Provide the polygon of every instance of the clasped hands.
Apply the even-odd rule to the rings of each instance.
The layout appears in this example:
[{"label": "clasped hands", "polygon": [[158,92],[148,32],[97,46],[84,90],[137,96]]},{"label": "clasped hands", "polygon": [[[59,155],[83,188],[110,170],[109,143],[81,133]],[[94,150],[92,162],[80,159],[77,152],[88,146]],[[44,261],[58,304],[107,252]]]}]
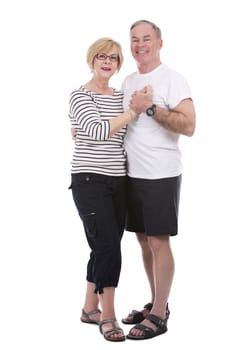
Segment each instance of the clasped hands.
[{"label": "clasped hands", "polygon": [[153,90],[151,86],[149,85],[146,86],[140,90],[134,91],[134,92],[131,96],[130,102],[129,104],[129,108],[133,110],[138,115],[143,112],[145,112],[147,108],[151,106],[153,103]]},{"label": "clasped hands", "polygon": [[[153,91],[152,86],[148,85],[146,86],[140,90],[136,90],[131,96],[129,107],[132,110],[138,115],[143,112],[145,112],[147,108],[153,104]],[[77,129],[73,127],[72,126],[71,131],[72,139],[75,141],[77,134]]]}]

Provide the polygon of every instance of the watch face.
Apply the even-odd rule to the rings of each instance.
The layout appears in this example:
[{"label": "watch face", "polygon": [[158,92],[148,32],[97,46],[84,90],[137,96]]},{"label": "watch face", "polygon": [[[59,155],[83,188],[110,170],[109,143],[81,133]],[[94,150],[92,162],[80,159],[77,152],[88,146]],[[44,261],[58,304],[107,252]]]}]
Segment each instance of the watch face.
[{"label": "watch face", "polygon": [[156,105],[154,104],[146,110],[146,114],[151,117],[152,116],[154,116],[156,107]]},{"label": "watch face", "polygon": [[153,108],[149,108],[146,110],[146,114],[149,116],[153,116],[154,114],[154,109]]}]

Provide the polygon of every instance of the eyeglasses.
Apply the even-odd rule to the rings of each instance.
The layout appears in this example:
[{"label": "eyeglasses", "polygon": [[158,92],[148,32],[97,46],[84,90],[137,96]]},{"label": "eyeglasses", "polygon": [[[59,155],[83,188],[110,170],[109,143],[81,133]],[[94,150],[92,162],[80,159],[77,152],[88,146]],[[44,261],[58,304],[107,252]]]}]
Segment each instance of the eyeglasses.
[{"label": "eyeglasses", "polygon": [[118,62],[119,58],[119,56],[115,54],[109,55],[103,54],[105,53],[102,53],[98,54],[95,56],[97,59],[102,61],[107,59],[108,57],[110,61],[113,62]]}]

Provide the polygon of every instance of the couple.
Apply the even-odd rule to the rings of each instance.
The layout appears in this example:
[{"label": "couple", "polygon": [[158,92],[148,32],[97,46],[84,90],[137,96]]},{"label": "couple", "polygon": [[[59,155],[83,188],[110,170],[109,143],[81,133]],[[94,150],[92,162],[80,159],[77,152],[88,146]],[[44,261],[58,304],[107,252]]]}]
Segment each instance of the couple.
[{"label": "couple", "polygon": [[89,48],[87,54],[87,63],[91,69],[92,75],[91,80],[71,93],[69,114],[75,146],[71,166],[71,187],[73,199],[83,223],[87,241],[91,251],[87,267],[87,281],[86,294],[81,317],[82,322],[97,324],[105,339],[111,341],[124,341],[126,337],[117,320],[114,303],[115,290],[118,284],[121,270],[121,241],[124,230],[135,232],[142,251],[143,260],[151,291],[151,300],[142,311],[133,311],[121,322],[134,325],[127,336],[128,339],[138,340],[152,338],[166,332],[169,314],[168,301],[174,273],[174,260],[170,244],[170,236],[177,235],[179,199],[182,173],[181,153],[178,144],[180,135],[192,136],[195,130],[195,111],[189,86],[185,78],[161,62],[160,53],[163,43],[160,30],[152,21],[140,20],[132,24],[130,31],[131,52],[137,64],[138,71],[126,77],[122,85],[122,92],[109,86],[109,79],[120,70],[123,60],[121,45],[110,38],[102,38],[94,42]]}]

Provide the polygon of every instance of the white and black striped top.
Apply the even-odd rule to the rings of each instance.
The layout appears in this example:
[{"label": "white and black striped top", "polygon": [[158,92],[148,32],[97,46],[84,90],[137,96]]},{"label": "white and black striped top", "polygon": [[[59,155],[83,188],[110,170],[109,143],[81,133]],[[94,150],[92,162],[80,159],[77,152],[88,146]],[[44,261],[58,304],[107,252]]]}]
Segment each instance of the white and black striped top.
[{"label": "white and black striped top", "polygon": [[113,95],[104,95],[92,92],[82,87],[73,91],[70,97],[70,105],[69,116],[72,127],[77,128],[77,136],[73,156],[71,163],[71,173],[78,173],[89,172],[112,176],[122,176],[126,175],[126,153],[124,149],[124,138],[126,131],[126,126],[120,130],[111,137],[109,137],[110,131],[110,125],[109,121],[123,112],[123,93],[115,89]]}]

